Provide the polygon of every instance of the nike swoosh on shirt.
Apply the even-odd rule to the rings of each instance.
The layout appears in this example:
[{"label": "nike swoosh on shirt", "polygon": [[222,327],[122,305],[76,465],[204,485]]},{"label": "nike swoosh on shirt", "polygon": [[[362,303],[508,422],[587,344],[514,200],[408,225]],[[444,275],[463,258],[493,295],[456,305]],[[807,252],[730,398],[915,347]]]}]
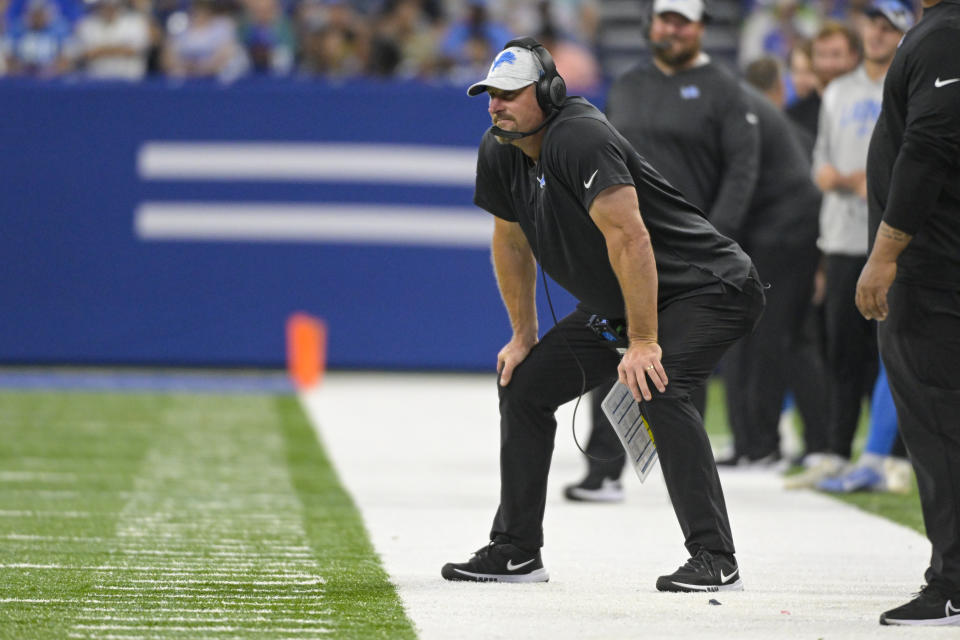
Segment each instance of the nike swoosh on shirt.
[{"label": "nike swoosh on shirt", "polygon": [[599,170],[595,170],[594,172],[587,181],[584,181],[584,185],[585,189],[590,189],[597,174]]},{"label": "nike swoosh on shirt", "polygon": [[730,580],[738,573],[739,569],[737,567],[730,575],[725,575],[721,569],[720,575],[721,579],[721,584],[725,584]]},{"label": "nike swoosh on shirt", "polygon": [[511,558],[508,562],[506,567],[508,571],[514,571],[523,567],[533,562],[534,562],[535,558],[529,560],[519,564],[514,565]]},{"label": "nike swoosh on shirt", "polygon": [[935,87],[940,88],[960,81],[960,77],[941,81],[939,77],[935,81]]}]

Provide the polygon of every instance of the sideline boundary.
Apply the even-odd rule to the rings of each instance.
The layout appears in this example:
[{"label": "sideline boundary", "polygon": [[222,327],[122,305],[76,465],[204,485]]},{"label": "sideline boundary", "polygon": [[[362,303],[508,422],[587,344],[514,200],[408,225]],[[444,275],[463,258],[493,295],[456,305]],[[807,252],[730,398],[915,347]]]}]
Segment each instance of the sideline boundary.
[{"label": "sideline boundary", "polygon": [[[638,634],[658,638],[732,637],[739,638],[932,638],[940,630],[879,626],[879,613],[906,600],[922,581],[922,570],[929,558],[929,542],[915,531],[809,491],[784,492],[780,475],[735,470],[722,475],[746,591],[717,594],[666,594],[655,591],[656,576],[672,571],[687,558],[659,470],[653,472],[643,486],[631,475],[626,482],[628,501],[620,506],[573,504],[562,501],[561,486],[581,476],[583,464],[569,436],[569,409],[561,409],[548,499],[543,556],[552,581],[533,585],[447,583],[438,574],[443,562],[463,560],[485,542],[498,497],[498,419],[493,375],[368,374],[329,372],[322,388],[300,395],[306,411],[365,520],[372,540],[423,640],[446,638],[637,638]],[[582,405],[578,417],[579,431],[587,432],[588,413]]]}]

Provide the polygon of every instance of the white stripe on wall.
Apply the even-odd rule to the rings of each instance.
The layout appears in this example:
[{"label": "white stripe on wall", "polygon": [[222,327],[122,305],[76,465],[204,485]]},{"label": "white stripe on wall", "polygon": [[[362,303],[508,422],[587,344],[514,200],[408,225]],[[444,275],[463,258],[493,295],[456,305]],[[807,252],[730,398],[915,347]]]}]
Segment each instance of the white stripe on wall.
[{"label": "white stripe on wall", "polygon": [[318,181],[417,184],[472,187],[474,183],[477,152],[475,148],[411,145],[274,143],[193,143],[147,142],[140,147],[137,160],[138,172],[141,178],[147,180],[268,181]]},{"label": "white stripe on wall", "polygon": [[148,202],[140,205],[135,212],[134,229],[138,238],[153,241],[185,240],[202,241],[323,242],[372,245],[443,246],[463,248],[485,248],[490,246],[493,227],[492,216],[474,208],[416,206],[335,204],[327,205],[300,205],[285,203],[234,203]]}]

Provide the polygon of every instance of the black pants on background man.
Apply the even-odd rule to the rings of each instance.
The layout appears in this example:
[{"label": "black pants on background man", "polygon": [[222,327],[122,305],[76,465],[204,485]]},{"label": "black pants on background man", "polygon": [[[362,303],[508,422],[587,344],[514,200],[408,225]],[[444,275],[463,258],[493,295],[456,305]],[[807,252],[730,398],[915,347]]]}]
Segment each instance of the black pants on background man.
[{"label": "black pants on background man", "polygon": [[[819,260],[819,252],[812,247],[752,247],[750,254],[758,270],[772,287],[767,292],[763,318],[754,332],[730,348],[722,363],[735,453],[754,461],[779,454],[779,420],[786,390],[793,390],[797,408],[805,424],[805,444],[808,452],[820,452],[827,448],[825,393],[823,364],[820,354],[802,338],[811,301],[814,274]],[[606,383],[592,392],[594,426],[586,450],[589,456],[590,475],[618,480],[624,467],[621,443],[600,409],[600,402],[612,386]],[[706,386],[698,390],[695,403],[702,416],[705,410]]]},{"label": "black pants on background man", "polygon": [[857,281],[866,261],[863,256],[826,255],[825,262],[827,287],[824,305],[826,321],[827,355],[829,374],[828,394],[830,417],[829,448],[830,452],[849,459],[853,440],[858,424],[864,397],[870,394],[878,374],[878,359],[875,321],[865,320],[856,307],[855,298]]},{"label": "black pants on background man", "polygon": [[[707,435],[690,393],[703,385],[726,350],[755,326],[765,302],[758,281],[749,279],[742,293],[725,285],[722,292],[700,294],[675,300],[659,310],[659,341],[669,382],[663,394],[653,390],[653,399],[643,404],[656,443],[662,472],[690,555],[701,549],[731,554],[735,552],[723,494]],[[555,409],[580,394],[582,380],[579,365],[583,367],[587,388],[594,388],[615,376],[620,356],[587,327],[588,314],[578,309],[548,331],[514,372],[509,386],[499,388],[501,417],[501,501],[493,523],[490,539],[509,543],[532,552],[543,546],[542,524],[546,499],[547,481],[556,430]]]},{"label": "black pants on background man", "polygon": [[765,283],[769,284],[764,315],[756,330],[731,349],[723,363],[723,371],[727,392],[728,412],[736,456],[746,456],[750,461],[779,459],[779,421],[786,389],[793,389],[798,411],[812,434],[823,425],[826,415],[823,409],[824,386],[822,376],[822,363],[817,354],[806,353],[803,339],[804,323],[811,304],[814,277],[819,259],[819,253],[814,246],[751,246],[748,251]]},{"label": "black pants on background man", "polygon": [[960,382],[960,291],[939,290],[894,282],[888,293],[889,315],[879,326],[881,352],[897,410],[901,437],[911,458],[916,461],[915,467],[927,535],[932,544],[931,562],[925,576],[928,584],[940,588],[944,593],[960,595]]}]

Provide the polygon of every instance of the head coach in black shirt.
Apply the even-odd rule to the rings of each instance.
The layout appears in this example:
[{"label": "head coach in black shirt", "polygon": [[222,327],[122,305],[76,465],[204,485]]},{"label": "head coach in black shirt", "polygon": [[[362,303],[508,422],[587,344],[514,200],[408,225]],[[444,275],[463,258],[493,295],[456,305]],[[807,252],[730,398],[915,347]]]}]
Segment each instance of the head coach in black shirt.
[{"label": "head coach in black shirt", "polygon": [[881,624],[930,625],[960,625],[960,0],[924,0],[925,16],[904,37],[885,78],[881,112],[871,139],[867,161],[868,212],[872,249],[857,284],[856,303],[864,317],[879,321],[879,345],[898,415],[900,431],[916,473],[927,536],[932,544],[931,561],[925,575],[926,585],[914,600],[880,615]]},{"label": "head coach in black shirt", "polygon": [[[653,431],[666,484],[691,558],[678,571],[657,580],[657,589],[672,591],[706,591],[742,589],[723,493],[702,421],[691,400],[690,391],[702,385],[728,347],[755,326],[763,307],[763,294],[750,259],[735,242],[723,236],[631,147],[596,108],[580,97],[568,97],[548,52],[531,38],[511,42],[494,59],[487,77],[468,89],[469,96],[487,92],[493,127],[483,136],[478,155],[475,203],[495,216],[492,252],[497,281],[514,334],[498,355],[501,426],[501,495],[488,543],[466,562],[445,564],[441,575],[450,580],[532,582],[548,580],[540,555],[547,483],[556,427],[555,408],[615,375],[631,389]],[[537,265],[579,300],[578,308],[539,338],[535,299]],[[625,326],[623,356],[588,326],[592,315],[609,320],[609,326]]]}]

